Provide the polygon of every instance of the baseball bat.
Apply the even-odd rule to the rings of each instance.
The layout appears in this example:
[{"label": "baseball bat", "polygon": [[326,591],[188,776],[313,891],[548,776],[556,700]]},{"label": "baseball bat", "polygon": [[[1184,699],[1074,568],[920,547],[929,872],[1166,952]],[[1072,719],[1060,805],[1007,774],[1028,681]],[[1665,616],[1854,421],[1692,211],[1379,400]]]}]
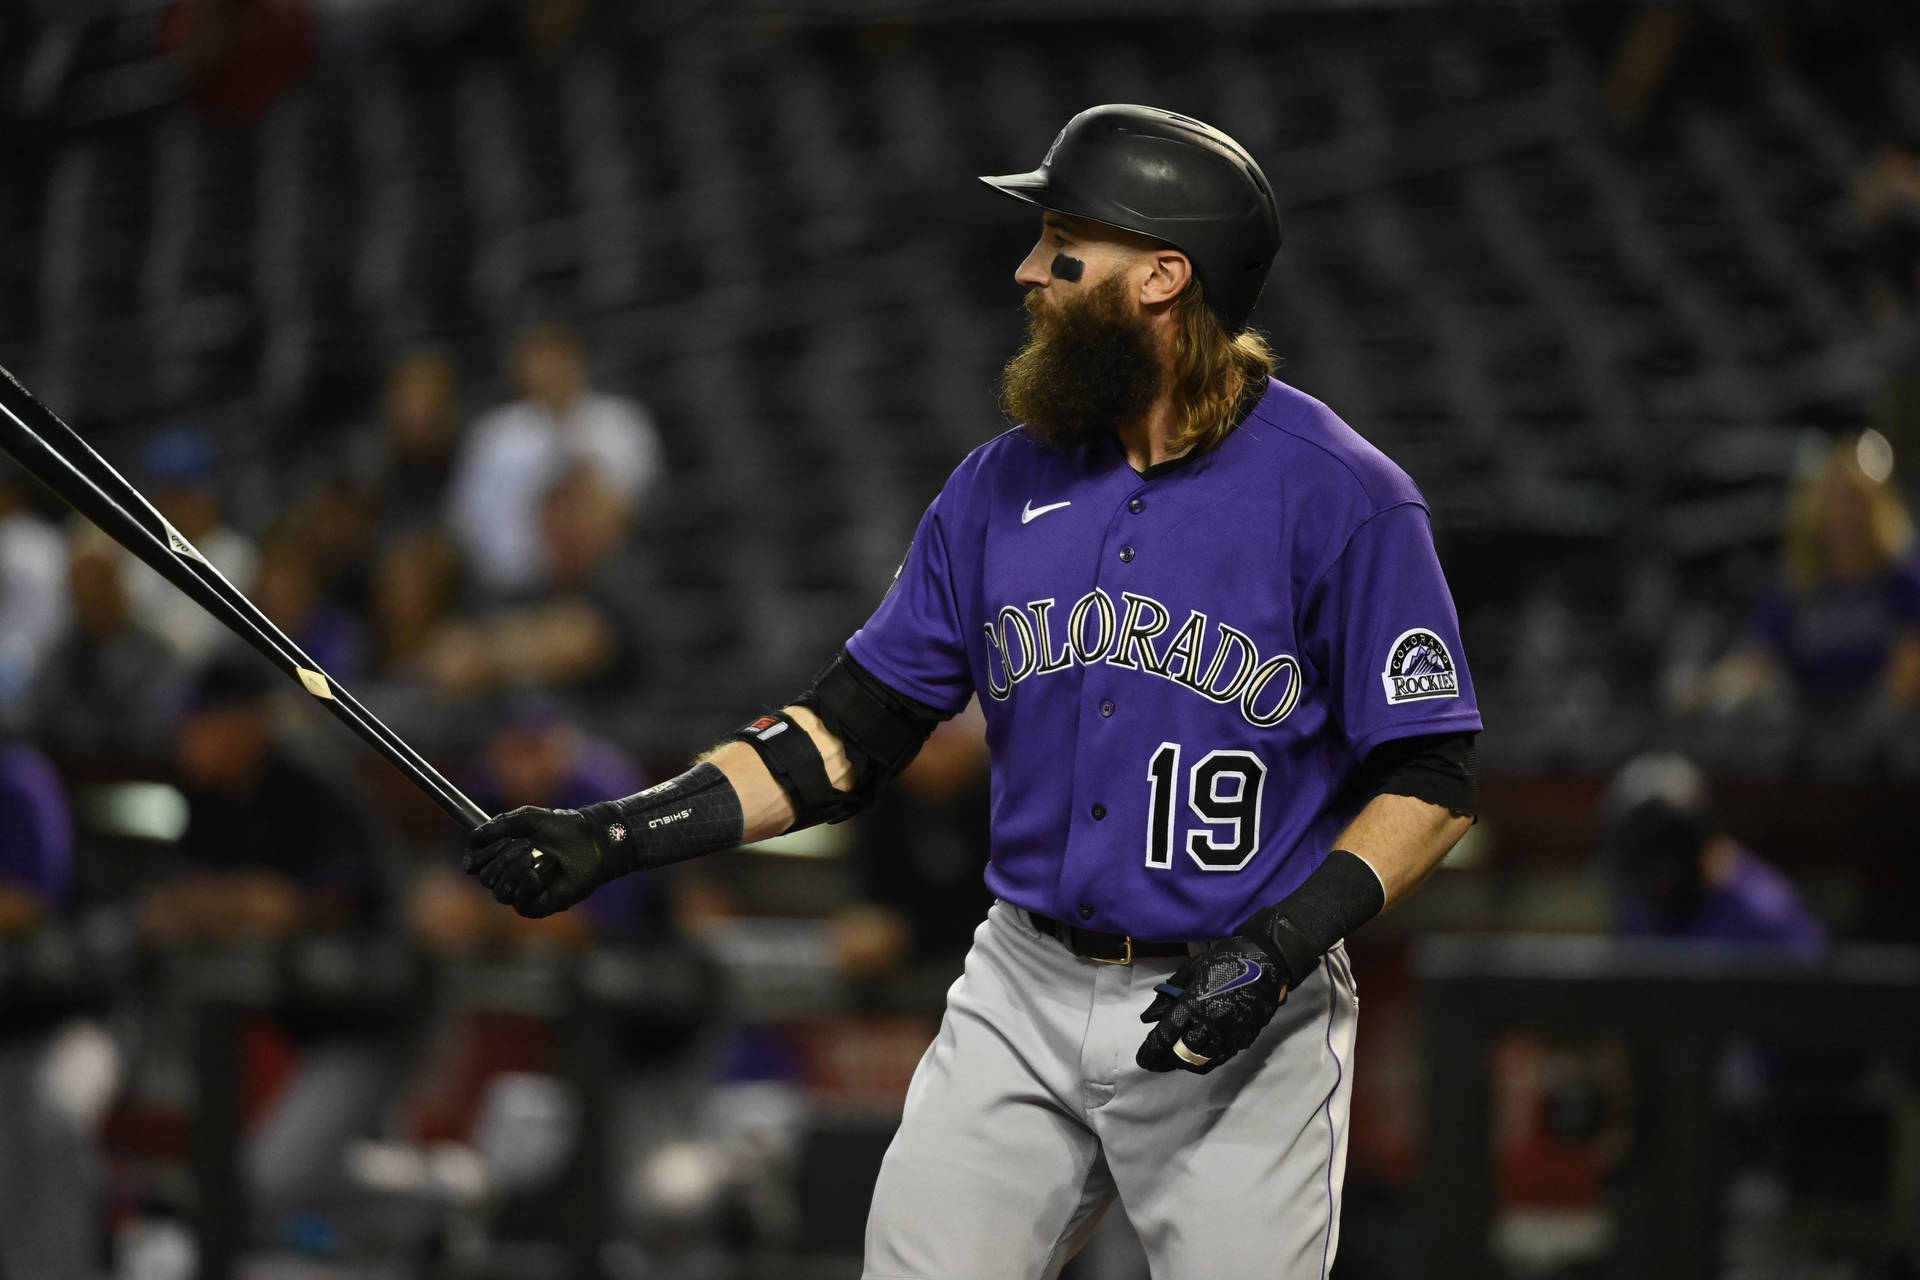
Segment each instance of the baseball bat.
[{"label": "baseball bat", "polygon": [[149,501],[8,371],[0,367],[0,448],[60,497],[142,561],[153,568],[294,681],[387,760],[446,813],[470,831],[489,816],[328,675],[172,526]]}]

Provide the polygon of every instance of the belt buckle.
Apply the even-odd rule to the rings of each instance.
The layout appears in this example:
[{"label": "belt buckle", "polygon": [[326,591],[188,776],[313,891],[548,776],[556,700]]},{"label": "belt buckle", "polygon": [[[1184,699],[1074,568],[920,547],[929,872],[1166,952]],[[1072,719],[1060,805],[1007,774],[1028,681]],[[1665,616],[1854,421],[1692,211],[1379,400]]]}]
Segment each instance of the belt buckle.
[{"label": "belt buckle", "polygon": [[1117,965],[1131,965],[1134,961],[1134,939],[1129,935],[1125,935],[1124,940],[1125,945],[1123,957],[1115,959],[1100,957],[1087,957],[1097,963]]}]

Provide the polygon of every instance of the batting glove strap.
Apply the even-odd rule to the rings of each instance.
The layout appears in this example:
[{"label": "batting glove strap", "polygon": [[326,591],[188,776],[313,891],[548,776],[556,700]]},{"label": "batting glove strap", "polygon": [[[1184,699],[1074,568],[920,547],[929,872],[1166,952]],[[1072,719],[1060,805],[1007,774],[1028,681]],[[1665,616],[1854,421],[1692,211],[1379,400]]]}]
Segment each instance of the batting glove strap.
[{"label": "batting glove strap", "polygon": [[1237,929],[1235,935],[1255,940],[1266,949],[1281,969],[1289,990],[1303,982],[1325,953],[1385,908],[1385,889],[1378,875],[1363,859],[1348,851],[1335,849],[1291,896],[1254,914]]},{"label": "batting glove strap", "polygon": [[744,811],[737,792],[722,770],[705,760],[680,775],[628,797],[587,806],[580,811],[590,824],[595,844],[614,875],[650,869],[737,847],[745,836]]}]

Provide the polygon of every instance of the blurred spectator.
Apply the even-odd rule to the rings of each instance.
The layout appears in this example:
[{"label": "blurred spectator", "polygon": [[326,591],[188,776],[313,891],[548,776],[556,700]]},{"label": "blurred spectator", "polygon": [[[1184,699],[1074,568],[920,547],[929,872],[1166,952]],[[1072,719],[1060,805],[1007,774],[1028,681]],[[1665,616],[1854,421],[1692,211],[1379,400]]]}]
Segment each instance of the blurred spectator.
[{"label": "blurred spectator", "polygon": [[349,473],[338,471],[329,474],[307,495],[286,523],[296,528],[310,558],[321,595],[330,603],[360,615],[368,611],[372,594],[376,560],[383,547],[376,530],[375,513],[368,495],[358,489]]},{"label": "blurred spectator", "polygon": [[67,543],[57,528],[33,510],[26,481],[11,468],[0,474],[0,708],[22,707],[30,692],[35,672],[68,624],[69,606],[66,580],[68,557]]},{"label": "blurred spectator", "polygon": [[174,748],[188,807],[188,824],[175,850],[178,877],[150,891],[142,911],[149,934],[161,939],[276,939],[299,929],[378,925],[390,869],[383,863],[384,837],[351,786],[298,754],[275,732],[273,700],[282,683],[276,672],[252,654],[216,658],[195,677],[178,724]]},{"label": "blurred spectator", "polygon": [[[1632,759],[1617,772],[1602,798],[1598,824],[1601,860],[1615,875],[1617,932],[1626,936],[1676,939],[1813,960],[1827,945],[1827,931],[1787,876],[1730,837],[1717,819],[1703,772],[1679,754],[1654,752]],[[1870,1168],[1882,1149],[1833,1117],[1846,1112],[1848,1088],[1833,1077],[1832,1049],[1823,1044],[1807,1055],[1735,1034],[1716,1045],[1712,1112],[1683,1119],[1712,1128],[1725,1216],[1716,1225],[1727,1258],[1769,1259],[1759,1272],[1795,1275],[1811,1266],[1784,1252],[1779,1223],[1806,1213],[1802,1192],[1812,1181],[1785,1175],[1811,1153],[1796,1150],[1808,1116],[1817,1117],[1812,1147],[1839,1166]],[[1614,1195],[1624,1200],[1649,1177],[1646,1120],[1634,1097],[1637,1082],[1653,1078],[1621,1059],[1620,1044],[1561,1048],[1542,1063],[1554,1072],[1540,1105],[1539,1120],[1549,1143],[1588,1140]],[[1798,1076],[1800,1090],[1785,1087]]]},{"label": "blurred spectator", "polygon": [[1751,639],[1713,671],[1707,696],[1714,705],[1725,709],[1747,702],[1786,676],[1809,710],[1830,713],[1872,704],[1910,707],[1920,700],[1920,563],[1906,506],[1890,480],[1893,459],[1885,438],[1871,431],[1843,440],[1798,487],[1791,502],[1787,527],[1785,580],[1762,600],[1753,618]]},{"label": "blurred spectator", "polygon": [[64,787],[57,772],[44,755],[24,742],[0,742],[0,936],[34,929],[65,900],[71,884],[73,831]]},{"label": "blurred spectator", "polygon": [[371,607],[375,649],[373,664],[388,678],[405,678],[418,668],[427,641],[443,620],[458,590],[458,563],[451,545],[438,532],[422,532],[403,537],[385,550],[374,569]]},{"label": "blurred spectator", "polygon": [[958,974],[962,960],[993,899],[981,879],[990,853],[988,753],[978,703],[936,728],[910,766],[860,819],[853,853],[862,901],[836,919],[836,943],[841,971],[851,978],[873,978],[903,961],[942,971],[942,987]]},{"label": "blurred spectator", "polygon": [[533,327],[522,335],[512,356],[512,374],[524,398],[485,413],[476,422],[457,464],[448,506],[448,523],[477,584],[492,595],[511,596],[539,589],[551,581],[551,570],[540,532],[540,500],[562,473],[580,464],[595,468],[627,517],[631,517],[663,470],[661,445],[649,414],[634,401],[591,391],[580,343],[568,330],[551,324]]},{"label": "blurred spectator", "polygon": [[497,610],[480,618],[445,623],[425,642],[424,662],[437,687],[451,694],[468,696],[506,688],[535,687],[546,689],[613,687],[631,695],[638,687],[648,595],[646,566],[631,543],[625,508],[596,468],[579,464],[560,476],[540,500],[539,524],[549,578],[548,592],[540,601]]},{"label": "blurred spectator", "polygon": [[355,615],[323,596],[319,569],[309,539],[299,527],[284,526],[269,536],[262,550],[254,599],[265,614],[326,672],[339,679],[350,679],[362,670],[365,644]]},{"label": "blurred spectator", "polygon": [[165,750],[184,669],[171,646],[133,617],[121,577],[130,561],[116,544],[90,525],[76,524],[70,547],[67,581],[73,609],[72,624],[42,665],[32,695],[30,719],[36,740],[62,761],[94,764],[157,759]]},{"label": "blurred spectator", "polygon": [[[385,837],[352,787],[298,754],[275,730],[273,699],[281,684],[276,672],[250,654],[217,659],[198,675],[180,720],[176,745],[182,786],[188,801],[188,825],[175,849],[176,875],[146,892],[141,915],[147,937],[160,942],[272,942],[304,929],[375,929],[387,921],[389,872]],[[304,1027],[295,1023],[284,1028],[294,1037],[296,1068],[246,1139],[245,1165],[248,1196],[262,1230],[273,1239],[301,1214],[323,1212],[349,1192],[343,1161],[346,1144],[374,1124],[400,1069],[400,1046],[331,1026]]]},{"label": "blurred spectator", "polygon": [[306,5],[292,0],[184,0],[171,6],[163,18],[160,35],[161,49],[181,59],[186,99],[204,119],[218,123],[240,123],[260,115],[278,97],[306,74],[316,52],[312,19]]},{"label": "blurred spectator", "polygon": [[1784,875],[1723,832],[1714,816],[1704,775],[1689,759],[1671,753],[1648,753],[1625,764],[1610,783],[1601,803],[1601,855],[1617,883],[1617,931],[1630,936],[1657,936],[1769,945],[1804,952],[1816,951],[1825,941],[1825,930]]},{"label": "blurred spectator", "polygon": [[[209,442],[195,430],[181,428],[162,433],[146,449],[143,469],[152,501],[166,520],[243,593],[252,592],[259,555],[250,539],[224,524],[217,491],[218,457]],[[127,589],[135,618],[168,642],[189,666],[199,665],[231,639],[224,626],[170,582],[128,554]]]},{"label": "blurred spectator", "polygon": [[[800,1117],[797,1095],[744,1070],[756,1047],[748,1037],[721,1035],[717,1006],[703,1006],[697,1024],[674,1024],[670,1036],[607,1028],[622,1046],[622,1076],[602,1117],[621,1227],[642,1239],[653,1263],[709,1242],[722,1223],[744,1217],[758,1230],[779,1217]],[[547,1054],[528,1052],[527,1028],[517,1019],[462,1017],[443,1027],[421,1098],[419,1126],[428,1136],[464,1138],[479,1151],[498,1192],[509,1196],[549,1191],[573,1141],[564,1084],[548,1073]],[[664,938],[671,928],[657,878],[627,877],[600,887],[580,911],[529,921],[502,907],[468,878],[437,867],[417,878],[410,903],[413,932],[431,948],[453,956],[513,943],[581,945]],[[556,703],[539,695],[513,694],[493,719],[502,726],[487,740],[469,794],[491,812],[529,804],[577,806],[642,788],[646,780],[618,748],[587,735]],[[661,1275],[703,1274],[667,1266]]]},{"label": "blurred spectator", "polygon": [[292,521],[309,561],[322,613],[363,614],[374,610],[381,557],[395,547],[440,530],[457,435],[455,370],[448,353],[437,347],[417,347],[404,354],[390,369],[378,421],[352,430],[344,447],[329,443],[325,455],[311,459],[310,470],[327,478],[302,502]]},{"label": "blurred spectator", "polygon": [[1920,448],[1920,334],[1910,325],[1901,333],[1901,322],[1918,314],[1915,304],[1920,300],[1920,161],[1913,146],[1887,142],[1880,146],[1856,183],[1853,195],[1866,227],[1868,255],[1872,270],[1868,299],[1873,315],[1892,340],[1883,345],[1885,376],[1876,398],[1875,421],[1900,451]]},{"label": "blurred spectator", "polygon": [[[424,1139],[472,1143],[500,1196],[546,1190],[562,1167],[573,1139],[566,1089],[552,1071],[553,1048],[548,1028],[517,1017],[442,1009],[427,1059],[418,1067],[413,1126]],[[611,745],[589,739],[554,704],[533,696],[516,696],[488,722],[499,725],[484,744],[467,791],[489,813],[530,803],[580,805],[610,794],[599,788],[639,788],[645,782],[632,764]],[[633,937],[645,931],[640,915],[649,885],[613,883],[591,897],[583,910],[530,921],[503,907],[451,862],[458,845],[448,841],[444,854],[416,877],[410,890],[409,917],[413,934],[430,950],[454,959],[519,945],[587,946],[600,936]]]},{"label": "blurred spectator", "polygon": [[[703,1014],[702,1024],[677,1027],[671,1039],[629,1038],[623,1072],[604,1120],[620,1225],[638,1236],[666,1275],[685,1274],[672,1266],[674,1255],[696,1252],[732,1218],[754,1232],[772,1231],[785,1210],[786,1186],[801,1117],[799,1097],[780,1080],[769,1080],[768,1048],[754,1035],[723,1029],[718,1008]],[[553,701],[538,695],[510,695],[500,730],[488,741],[471,795],[492,813],[528,804],[575,807],[638,790],[648,782],[617,747],[586,735]],[[511,938],[560,937],[581,943],[666,939],[672,930],[661,877],[628,876],[599,887],[579,910],[544,920],[525,920],[485,899],[494,919]]]},{"label": "blurred spectator", "polygon": [[1871,303],[1878,318],[1888,322],[1909,310],[1920,292],[1920,161],[1909,148],[1890,141],[1877,148],[1872,160],[1855,185],[1854,198],[1868,229],[1870,257],[1874,268]]},{"label": "blurred spectator", "polygon": [[385,539],[439,522],[453,472],[458,431],[458,388],[455,367],[449,354],[439,347],[419,347],[405,353],[390,371],[382,402],[382,423],[360,434],[349,448],[348,466],[351,486],[371,508],[376,534]]},{"label": "blurred spectator", "polygon": [[[0,1276],[79,1280],[98,1274],[94,1264],[101,1219],[103,1180],[94,1146],[98,1125],[117,1086],[119,1058],[104,1031],[86,1019],[55,1023],[12,1006],[0,1032],[0,1192]],[[71,890],[73,831],[64,789],[52,765],[32,747],[16,742],[0,745],[0,938],[32,931],[61,914]]]}]

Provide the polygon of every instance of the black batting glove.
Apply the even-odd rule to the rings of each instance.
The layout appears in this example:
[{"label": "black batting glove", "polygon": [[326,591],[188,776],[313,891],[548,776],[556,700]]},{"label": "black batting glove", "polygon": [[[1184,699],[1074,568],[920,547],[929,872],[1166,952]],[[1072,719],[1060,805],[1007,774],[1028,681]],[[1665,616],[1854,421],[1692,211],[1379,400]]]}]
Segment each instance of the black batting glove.
[{"label": "black batting glove", "polygon": [[593,890],[630,868],[620,844],[626,840],[625,828],[615,823],[599,822],[586,811],[525,806],[493,818],[471,832],[463,869],[478,879],[498,901],[528,918],[541,918],[566,909],[585,899]]},{"label": "black batting glove", "polygon": [[[1156,990],[1156,998],[1141,1015],[1142,1022],[1154,1024],[1135,1055],[1137,1064],[1148,1071],[1165,1072],[1180,1069],[1204,1076],[1252,1045],[1287,997],[1287,979],[1271,952],[1256,939],[1233,936],[1186,960]],[[1182,1058],[1174,1047],[1181,1043],[1198,1063]]]},{"label": "black batting glove", "polygon": [[465,866],[502,903],[531,918],[544,917],[577,904],[601,884],[626,873],[654,868],[739,845],[745,837],[745,820],[739,796],[722,770],[704,760],[679,776],[622,799],[603,801],[578,810],[523,807],[486,821],[471,834]]}]

